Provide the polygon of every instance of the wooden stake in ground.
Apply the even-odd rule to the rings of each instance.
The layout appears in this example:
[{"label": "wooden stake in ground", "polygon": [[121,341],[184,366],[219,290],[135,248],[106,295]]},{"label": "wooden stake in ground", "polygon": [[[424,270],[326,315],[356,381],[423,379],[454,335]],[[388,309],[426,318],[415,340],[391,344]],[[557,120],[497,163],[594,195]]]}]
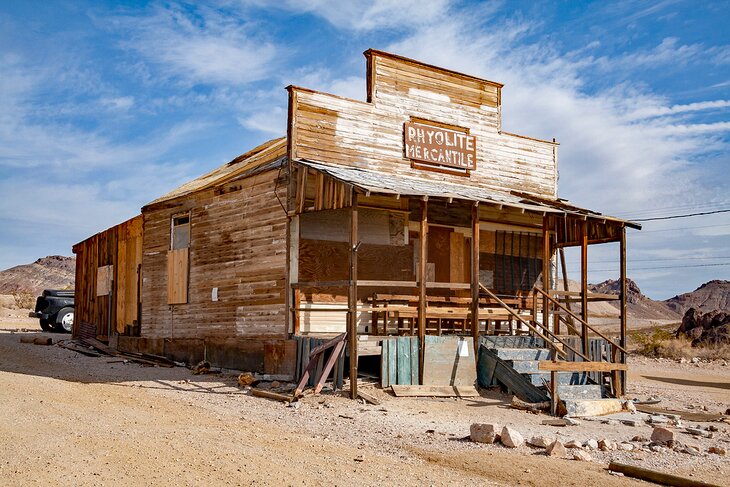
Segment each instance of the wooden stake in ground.
[{"label": "wooden stake in ground", "polygon": [[623,464],[615,462],[611,462],[608,468],[609,470],[622,473],[627,476],[653,482],[658,484],[679,487],[719,487],[718,485],[678,476],[630,465]]}]

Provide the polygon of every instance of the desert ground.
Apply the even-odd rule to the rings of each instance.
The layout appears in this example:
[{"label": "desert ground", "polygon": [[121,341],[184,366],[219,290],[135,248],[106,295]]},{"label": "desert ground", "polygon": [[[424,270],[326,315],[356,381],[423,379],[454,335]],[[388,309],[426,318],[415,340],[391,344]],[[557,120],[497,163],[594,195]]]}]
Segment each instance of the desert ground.
[{"label": "desert ground", "polygon": [[[469,441],[469,426],[476,422],[493,422],[513,427],[526,438],[538,435],[567,440],[605,439],[628,442],[636,436],[650,437],[652,428],[642,420],[643,413],[581,421],[577,426],[558,427],[541,424],[549,416],[532,414],[507,407],[512,397],[492,389],[473,399],[396,398],[372,384],[360,386],[381,400],[380,406],[356,402],[325,388],[323,394],[306,396],[294,407],[254,396],[237,385],[237,371],[193,376],[188,368],[145,367],[112,357],[87,357],[60,347],[19,343],[22,336],[52,337],[54,342],[71,338],[67,335],[40,332],[36,320],[23,318],[21,312],[0,317],[0,455],[0,478],[3,485],[397,485],[510,485],[613,486],[650,484],[607,473],[606,466],[611,459],[728,486],[730,456],[705,453],[710,446],[730,448],[730,424],[705,421],[730,407],[730,366],[722,361],[695,364],[633,357],[630,364],[629,397],[660,397],[659,407],[697,414],[684,425],[717,426],[712,438],[698,438],[679,432],[679,442],[699,447],[699,456],[672,451],[590,451],[591,463],[545,456],[545,450],[524,446],[515,449]],[[638,420],[636,426],[627,426],[618,420],[631,416]]]}]

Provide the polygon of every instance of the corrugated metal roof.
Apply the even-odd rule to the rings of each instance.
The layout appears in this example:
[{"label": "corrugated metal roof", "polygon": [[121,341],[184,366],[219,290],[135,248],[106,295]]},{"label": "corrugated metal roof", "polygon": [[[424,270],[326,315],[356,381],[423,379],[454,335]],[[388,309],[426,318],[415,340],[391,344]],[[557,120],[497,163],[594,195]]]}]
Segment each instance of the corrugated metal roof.
[{"label": "corrugated metal roof", "polygon": [[286,156],[286,137],[269,140],[261,145],[200,177],[188,182],[147,204],[147,206],[163,202],[193,193],[244,175],[254,169],[272,162]]},{"label": "corrugated metal roof", "polygon": [[624,223],[635,228],[641,228],[640,225],[575,206],[564,200],[552,201],[522,193],[517,194],[493,191],[483,188],[441,181],[435,181],[399,175],[378,172],[356,167],[335,165],[309,160],[299,160],[298,163],[324,173],[334,178],[366,191],[374,193],[408,196],[421,196],[458,199],[507,206],[543,214],[566,214]]}]

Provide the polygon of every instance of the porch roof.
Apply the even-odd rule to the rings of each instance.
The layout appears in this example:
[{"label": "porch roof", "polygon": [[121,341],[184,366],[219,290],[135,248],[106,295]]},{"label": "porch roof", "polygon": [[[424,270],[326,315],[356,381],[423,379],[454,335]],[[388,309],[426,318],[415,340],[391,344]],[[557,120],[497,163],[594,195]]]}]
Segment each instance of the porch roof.
[{"label": "porch roof", "polygon": [[562,199],[551,200],[524,193],[491,191],[484,188],[445,181],[436,181],[374,171],[366,168],[328,164],[310,160],[297,160],[296,163],[313,169],[366,192],[382,194],[410,196],[420,196],[457,199],[510,207],[542,214],[563,215],[609,221],[640,229],[641,225],[576,206]]}]

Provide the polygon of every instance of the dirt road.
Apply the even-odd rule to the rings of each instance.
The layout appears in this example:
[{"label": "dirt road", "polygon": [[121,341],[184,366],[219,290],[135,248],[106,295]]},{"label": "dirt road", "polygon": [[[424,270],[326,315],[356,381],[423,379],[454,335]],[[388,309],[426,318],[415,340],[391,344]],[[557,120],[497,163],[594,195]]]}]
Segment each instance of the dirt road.
[{"label": "dirt road", "polygon": [[[616,426],[585,424],[568,431],[539,425],[542,418],[503,407],[508,398],[497,393],[473,400],[397,399],[373,389],[384,401],[382,406],[364,405],[333,394],[305,398],[297,408],[250,396],[236,386],[234,375],[193,376],[186,368],[169,369],[125,364],[115,359],[86,357],[61,348],[18,343],[21,335],[37,334],[12,332],[33,323],[0,323],[0,478],[3,485],[340,485],[519,485],[604,486],[639,485],[638,481],[608,475],[602,465],[610,459],[602,452],[595,452],[596,464],[550,458],[525,446],[513,451],[497,445],[478,445],[465,440],[471,422],[492,421],[513,425],[526,436],[542,433],[562,437],[627,436],[638,431],[617,431]],[[695,477],[718,482],[730,471],[727,460],[716,456],[697,459],[681,458],[684,471],[693,470]],[[620,459],[628,453],[611,452]],[[47,334],[57,340],[63,335]]]}]

